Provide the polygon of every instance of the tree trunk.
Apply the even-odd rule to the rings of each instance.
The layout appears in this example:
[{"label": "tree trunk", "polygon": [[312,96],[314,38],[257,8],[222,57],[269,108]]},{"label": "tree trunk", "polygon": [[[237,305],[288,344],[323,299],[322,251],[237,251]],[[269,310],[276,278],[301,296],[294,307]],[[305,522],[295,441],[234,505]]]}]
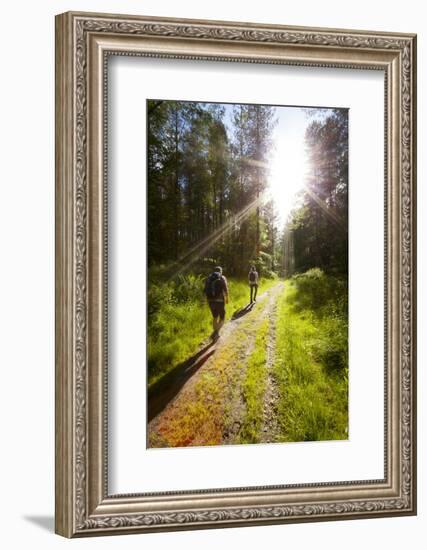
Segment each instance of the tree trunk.
[{"label": "tree trunk", "polygon": [[175,217],[174,222],[174,252],[175,260],[177,260],[179,255],[179,205],[180,199],[179,176],[179,163],[178,154],[179,150],[178,117],[178,109],[176,106],[175,113],[175,171],[174,194],[174,213]]}]

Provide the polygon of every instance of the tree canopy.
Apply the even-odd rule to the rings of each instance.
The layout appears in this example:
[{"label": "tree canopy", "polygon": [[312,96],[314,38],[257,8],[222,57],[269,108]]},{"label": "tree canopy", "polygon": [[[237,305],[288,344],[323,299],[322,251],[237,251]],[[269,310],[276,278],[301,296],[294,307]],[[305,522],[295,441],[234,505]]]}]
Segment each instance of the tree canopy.
[{"label": "tree canopy", "polygon": [[348,111],[343,109],[316,109],[306,112],[311,121],[307,127],[305,139],[309,169],[304,187],[284,229],[278,226],[277,206],[272,199],[267,200],[269,166],[278,108],[264,105],[228,105],[196,102],[148,100],[148,187],[147,202],[148,224],[148,264],[151,271],[169,273],[204,272],[214,264],[223,265],[230,276],[246,276],[250,265],[255,264],[262,275],[283,274],[319,267],[327,271],[346,272],[348,257]]},{"label": "tree canopy", "polygon": [[309,164],[305,187],[302,192],[298,206],[294,211],[288,227],[293,239],[294,269],[301,272],[313,267],[319,267],[328,272],[347,273],[348,255],[348,111],[344,109],[329,110],[327,117],[315,118],[306,129],[306,144]]}]

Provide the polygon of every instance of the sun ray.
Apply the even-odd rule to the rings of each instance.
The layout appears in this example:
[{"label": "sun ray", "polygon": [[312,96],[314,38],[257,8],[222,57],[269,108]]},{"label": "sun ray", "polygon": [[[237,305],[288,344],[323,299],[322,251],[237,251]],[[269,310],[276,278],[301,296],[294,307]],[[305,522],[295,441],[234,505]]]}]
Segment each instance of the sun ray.
[{"label": "sun ray", "polygon": [[347,231],[347,224],[342,220],[340,216],[339,216],[328,207],[327,203],[320,198],[308,185],[304,186],[304,190],[316,203],[329,218]]},{"label": "sun ray", "polygon": [[245,220],[265,199],[265,193],[261,193],[260,196],[255,199],[243,208],[235,215],[228,220],[219,228],[205,238],[200,241],[178,259],[170,270],[174,272],[172,273],[171,278],[184,273],[221,238],[229,232],[237,224]]}]

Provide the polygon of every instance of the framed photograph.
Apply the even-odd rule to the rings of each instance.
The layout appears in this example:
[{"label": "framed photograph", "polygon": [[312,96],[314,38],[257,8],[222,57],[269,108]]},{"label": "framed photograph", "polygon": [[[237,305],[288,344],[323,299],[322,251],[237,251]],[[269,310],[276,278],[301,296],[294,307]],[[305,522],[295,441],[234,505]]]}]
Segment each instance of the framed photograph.
[{"label": "framed photograph", "polygon": [[66,537],[409,515],[416,514],[416,193],[416,36],[407,34],[67,12],[56,17],[56,533]]}]

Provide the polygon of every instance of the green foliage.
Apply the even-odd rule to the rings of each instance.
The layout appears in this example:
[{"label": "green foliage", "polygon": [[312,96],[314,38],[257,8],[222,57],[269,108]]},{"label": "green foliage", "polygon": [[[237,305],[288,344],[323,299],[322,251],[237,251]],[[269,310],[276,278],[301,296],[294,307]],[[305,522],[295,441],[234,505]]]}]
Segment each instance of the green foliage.
[{"label": "green foliage", "polygon": [[147,302],[148,306],[148,315],[151,316],[158,312],[161,308],[172,304],[174,300],[174,285],[171,283],[162,283],[158,284],[150,284],[148,290],[148,298]]},{"label": "green foliage", "polygon": [[314,359],[324,366],[328,372],[348,373],[348,329],[346,320],[337,316],[324,317],[318,325],[319,331],[319,338],[313,342],[313,347],[312,351]]},{"label": "green foliage", "polygon": [[305,309],[310,309],[319,316],[338,315],[347,316],[348,298],[346,278],[327,275],[319,268],[313,268],[302,274],[297,274],[292,279],[297,291],[292,298],[295,307],[300,310]]},{"label": "green foliage", "polygon": [[177,303],[194,302],[201,301],[203,295],[202,295],[201,291],[204,287],[204,278],[200,275],[187,274],[189,275],[178,275],[175,285],[175,300]]},{"label": "green foliage", "polygon": [[251,263],[256,266],[257,270],[262,277],[271,278],[276,278],[278,277],[277,273],[273,270],[274,266],[274,259],[273,255],[263,251],[260,251],[258,257],[253,259]]},{"label": "green foliage", "polygon": [[162,306],[173,305],[180,305],[188,303],[200,304],[204,299],[203,289],[204,287],[204,276],[191,274],[185,275],[179,274],[174,280],[153,282],[149,282],[148,289],[148,311],[149,315],[153,315],[159,311]]}]

